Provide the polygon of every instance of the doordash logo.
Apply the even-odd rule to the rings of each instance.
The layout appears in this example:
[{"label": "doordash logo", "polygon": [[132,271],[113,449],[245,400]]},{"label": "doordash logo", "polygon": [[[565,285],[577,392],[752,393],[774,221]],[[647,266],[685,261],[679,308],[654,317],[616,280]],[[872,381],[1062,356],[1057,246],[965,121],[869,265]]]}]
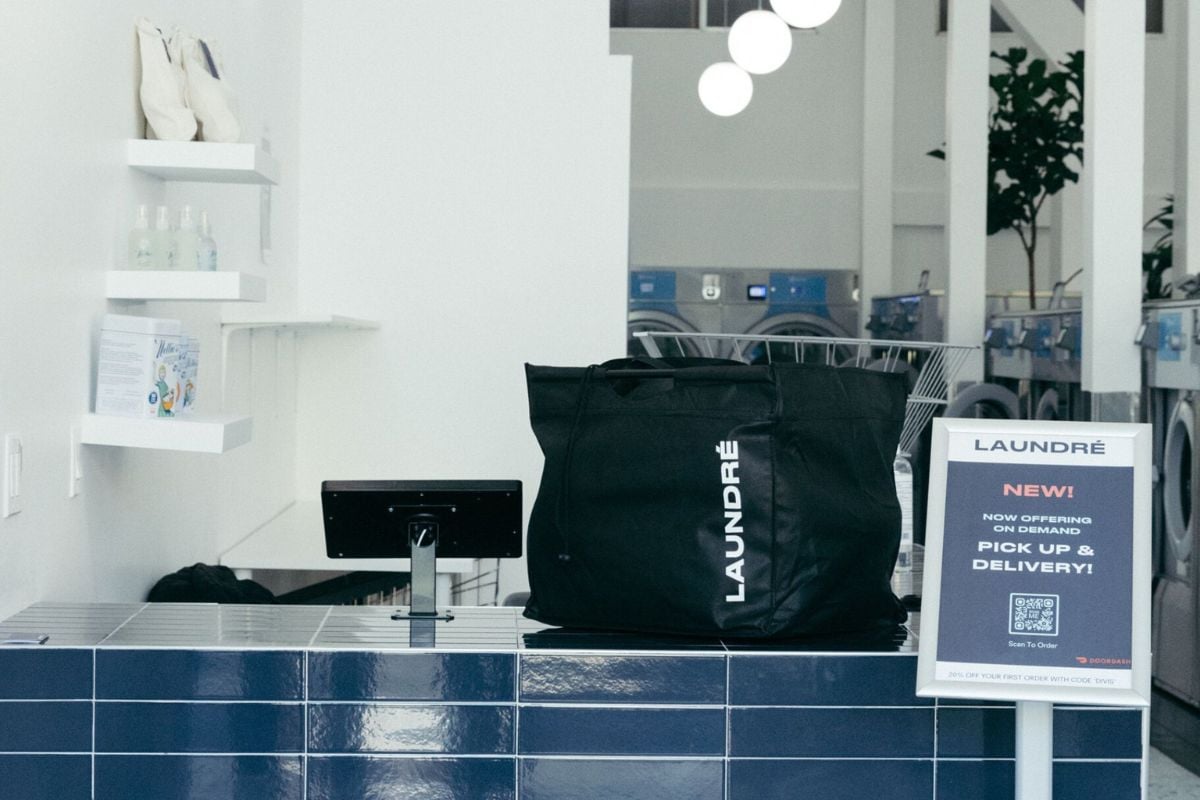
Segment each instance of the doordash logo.
[{"label": "doordash logo", "polygon": [[743,536],[742,515],[742,498],[739,486],[740,480],[737,474],[739,466],[738,441],[721,441],[715,448],[720,458],[720,471],[724,514],[725,552],[726,559],[725,576],[734,582],[736,588],[733,593],[725,595],[725,602],[745,602],[745,580],[743,574],[745,545]]}]

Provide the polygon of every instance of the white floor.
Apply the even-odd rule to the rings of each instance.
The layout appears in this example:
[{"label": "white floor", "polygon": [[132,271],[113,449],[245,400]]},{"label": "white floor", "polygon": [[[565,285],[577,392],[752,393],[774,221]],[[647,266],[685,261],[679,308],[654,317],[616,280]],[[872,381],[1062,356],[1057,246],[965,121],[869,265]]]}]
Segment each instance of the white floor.
[{"label": "white floor", "polygon": [[1150,753],[1149,786],[1147,800],[1200,800],[1200,777],[1181,766],[1156,749],[1151,748]]}]

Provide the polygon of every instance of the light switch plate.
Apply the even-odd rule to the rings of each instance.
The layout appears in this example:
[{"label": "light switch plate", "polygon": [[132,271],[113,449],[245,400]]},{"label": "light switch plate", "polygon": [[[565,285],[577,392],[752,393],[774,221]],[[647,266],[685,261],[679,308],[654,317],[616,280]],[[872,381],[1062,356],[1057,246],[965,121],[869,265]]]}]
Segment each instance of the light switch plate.
[{"label": "light switch plate", "polygon": [[5,519],[22,511],[21,492],[21,475],[23,468],[23,455],[20,437],[15,434],[6,434],[4,441],[4,482],[3,491],[0,495],[2,502],[2,515]]}]

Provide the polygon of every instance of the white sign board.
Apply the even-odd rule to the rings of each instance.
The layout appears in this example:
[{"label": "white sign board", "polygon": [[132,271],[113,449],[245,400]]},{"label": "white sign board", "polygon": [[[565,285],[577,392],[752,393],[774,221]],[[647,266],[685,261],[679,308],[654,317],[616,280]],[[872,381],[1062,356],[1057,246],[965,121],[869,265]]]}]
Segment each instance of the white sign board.
[{"label": "white sign board", "polygon": [[1150,691],[1151,473],[1151,426],[1138,424],[936,419],[933,431],[917,688],[920,696],[1141,706],[1149,705]]}]

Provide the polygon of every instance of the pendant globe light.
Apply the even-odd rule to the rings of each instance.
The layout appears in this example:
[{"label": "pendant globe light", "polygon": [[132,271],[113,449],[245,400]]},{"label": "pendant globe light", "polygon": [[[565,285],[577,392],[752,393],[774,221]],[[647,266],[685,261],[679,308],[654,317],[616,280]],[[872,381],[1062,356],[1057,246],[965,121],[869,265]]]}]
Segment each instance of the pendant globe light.
[{"label": "pendant globe light", "polygon": [[753,83],[749,74],[735,63],[729,62],[718,62],[708,67],[702,74],[698,83],[698,91],[701,102],[712,113],[719,116],[732,116],[743,110],[749,103],[753,93]]},{"label": "pendant globe light", "polygon": [[766,74],[774,71],[785,63],[790,54],[792,46],[792,35],[787,23],[773,12],[759,9],[747,12],[738,17],[729,31],[728,46],[733,62],[751,74]]},{"label": "pendant globe light", "polygon": [[841,4],[841,0],[771,0],[771,5],[775,13],[791,26],[799,28],[815,28],[827,22],[838,10]]}]

